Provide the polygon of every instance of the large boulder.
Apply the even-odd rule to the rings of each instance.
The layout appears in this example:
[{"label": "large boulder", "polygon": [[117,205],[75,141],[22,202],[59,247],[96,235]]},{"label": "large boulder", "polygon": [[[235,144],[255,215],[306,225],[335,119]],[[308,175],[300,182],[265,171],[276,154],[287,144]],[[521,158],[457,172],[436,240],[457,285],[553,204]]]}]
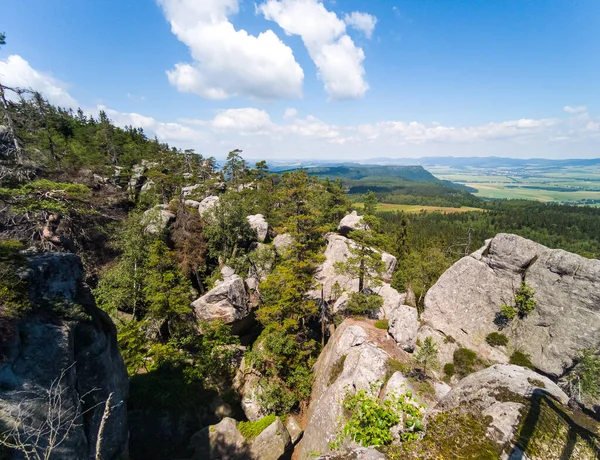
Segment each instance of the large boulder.
[{"label": "large boulder", "polygon": [[203,216],[207,212],[215,208],[219,201],[220,200],[218,196],[209,196],[205,198],[199,203],[199,204],[197,208],[200,215]]},{"label": "large boulder", "polygon": [[560,376],[573,365],[576,357],[581,350],[587,348],[597,348],[600,344],[600,260],[592,260],[561,250],[555,250],[518,236],[509,234],[500,234],[490,240],[478,251],[460,260],[447,270],[427,293],[422,320],[433,329],[451,337],[462,346],[476,350],[482,355],[492,355],[500,353],[487,345],[485,339],[488,334],[499,329],[497,316],[503,303],[514,304],[515,291],[523,280],[534,289],[537,306],[527,317],[513,320],[513,324],[502,332],[509,337],[509,349],[519,349],[530,355],[534,366],[546,374]]},{"label": "large boulder", "polygon": [[142,223],[145,227],[145,232],[151,234],[157,234],[161,232],[176,218],[175,214],[168,209],[168,205],[164,204],[157,205],[143,213]]},{"label": "large boulder", "polygon": [[280,460],[291,445],[291,438],[286,428],[278,416],[274,422],[261,432],[251,443],[250,451],[252,458],[263,460]]},{"label": "large boulder", "polygon": [[246,217],[247,220],[251,228],[256,232],[257,236],[259,242],[264,242],[268,236],[269,226],[262,214],[258,214],[252,215]]},{"label": "large boulder", "polygon": [[400,345],[402,349],[408,352],[413,352],[416,344],[418,330],[419,328],[418,313],[416,308],[402,305],[392,311],[389,317],[389,333],[396,341]]},{"label": "large boulder", "polygon": [[[50,435],[42,426],[60,426],[60,430],[51,459],[78,460],[84,458],[96,458],[96,442],[106,402],[112,393],[111,412],[106,422],[99,456],[110,460],[127,456],[128,434],[127,412],[128,376],[116,342],[116,328],[107,314],[96,307],[93,297],[83,283],[83,267],[77,255],[64,253],[45,253],[30,257],[20,276],[27,284],[32,310],[26,317],[4,329],[0,338],[0,426],[5,427],[21,422],[21,438],[38,447],[37,455],[45,455]],[[15,460],[23,458],[19,453],[7,457]],[[70,429],[68,436],[62,439],[68,425]],[[2,317],[3,323],[9,320]]]},{"label": "large boulder", "polygon": [[337,229],[342,235],[347,236],[351,231],[358,230],[367,230],[368,226],[363,222],[363,218],[357,214],[357,211],[352,211],[352,213],[345,216],[340,222]]},{"label": "large boulder", "polygon": [[[240,366],[237,371],[233,382],[233,386],[237,391],[240,396],[240,404],[248,420],[254,422],[267,415],[263,409],[260,402],[260,396],[262,393],[262,389],[260,385],[261,376],[257,371],[247,364],[245,359],[242,359]],[[260,344],[256,345],[260,349]]]},{"label": "large boulder", "polygon": [[288,233],[284,233],[276,236],[273,240],[273,245],[278,255],[282,256],[287,251],[291,248],[294,243],[293,237]]},{"label": "large boulder", "polygon": [[192,303],[196,316],[200,319],[208,321],[222,320],[227,324],[232,324],[243,319],[249,315],[249,304],[244,282],[239,276],[232,273],[228,267],[224,267],[223,272],[224,280],[218,283],[214,288]]},{"label": "large boulder", "polygon": [[372,384],[380,383],[386,378],[388,354],[371,341],[367,332],[363,327],[346,319],[337,329],[322,352],[314,368],[314,381],[311,402],[308,409],[306,429],[298,448],[298,459],[303,460],[313,459],[311,452],[325,453],[331,450],[329,446],[338,434],[340,419],[343,414],[342,402],[348,388],[363,389],[368,390]]}]

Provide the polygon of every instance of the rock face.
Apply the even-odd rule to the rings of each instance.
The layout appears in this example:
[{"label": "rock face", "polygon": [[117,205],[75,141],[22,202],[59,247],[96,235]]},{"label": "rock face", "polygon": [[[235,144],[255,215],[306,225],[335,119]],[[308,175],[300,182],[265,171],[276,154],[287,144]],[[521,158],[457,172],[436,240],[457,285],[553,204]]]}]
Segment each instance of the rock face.
[{"label": "rock face", "polygon": [[390,312],[389,321],[389,333],[396,341],[400,345],[402,349],[408,352],[413,352],[416,344],[417,335],[419,327],[418,313],[416,308],[402,305]]},{"label": "rock face", "polygon": [[276,236],[273,240],[273,245],[278,255],[284,255],[286,251],[290,249],[294,242],[293,237],[287,233],[283,233],[285,234],[280,234]]},{"label": "rock face", "polygon": [[176,216],[172,212],[168,210],[168,205],[162,204],[163,205],[158,205],[144,212],[143,223],[145,226],[145,231],[150,234],[156,234],[162,232],[170,222],[174,220]]},{"label": "rock face", "polygon": [[372,383],[383,380],[386,375],[388,355],[374,344],[369,342],[367,332],[358,325],[349,323],[347,319],[335,332],[324,349],[314,367],[315,377],[311,401],[307,416],[307,424],[303,438],[298,447],[299,460],[313,459],[311,452],[325,453],[329,451],[329,444],[337,437],[339,426],[339,420],[343,413],[342,402],[347,388],[368,389]]},{"label": "rock face", "polygon": [[193,436],[191,443],[196,453],[191,460],[280,460],[291,445],[290,435],[278,416],[275,421],[253,439],[245,439],[238,429],[238,422],[231,418],[225,418],[217,424],[205,428]]},{"label": "rock face", "polygon": [[223,320],[225,323],[230,324],[243,319],[249,314],[249,308],[248,297],[245,288],[244,282],[238,275],[232,274],[226,266],[223,272],[224,280],[218,283],[214,288],[192,303],[196,316],[200,319],[208,321]]},{"label": "rock face", "polygon": [[316,460],[385,460],[386,456],[372,447],[367,448],[361,447],[355,447],[340,451],[334,452],[319,456]]},{"label": "rock face", "polygon": [[264,242],[268,236],[269,226],[262,214],[257,214],[255,215],[247,216],[246,218],[251,228],[256,232],[257,236],[259,242]]},{"label": "rock face", "polygon": [[514,294],[523,279],[535,290],[536,309],[525,318],[513,320],[513,324],[502,332],[508,336],[511,349],[519,349],[530,355],[534,366],[549,375],[560,376],[571,366],[581,349],[600,346],[600,260],[592,260],[560,250],[554,250],[515,235],[499,234],[478,251],[460,260],[444,273],[426,295],[424,312],[422,318],[431,328],[452,337],[463,346],[474,349],[481,354],[492,354],[485,342],[486,335],[499,329],[494,321],[502,303],[514,304]]},{"label": "rock face", "polygon": [[[351,292],[358,290],[358,279],[352,279],[347,276],[337,274],[335,270],[335,262],[344,262],[351,254],[349,248],[353,243],[352,240],[340,235],[330,233],[325,236],[328,245],[324,254],[325,260],[317,269],[315,275],[316,282],[323,287],[323,295],[326,300],[333,298],[334,285],[338,284],[341,288]],[[375,293],[382,296],[384,300],[384,304],[378,317],[388,316],[391,312],[402,304],[404,300],[404,294],[400,294],[387,283],[383,283],[383,286],[372,288]],[[311,298],[321,299],[321,290],[317,289],[310,293]],[[395,263],[388,265],[392,271],[395,267]],[[340,304],[336,308],[341,311],[344,306]],[[394,257],[388,254],[387,260],[390,261]],[[384,276],[391,277],[391,271]],[[382,259],[386,254],[384,252]]]},{"label": "rock face", "polygon": [[199,204],[197,208],[200,215],[202,216],[207,212],[211,210],[217,205],[219,201],[219,197],[217,196],[209,196],[205,198],[204,198]]},{"label": "rock face", "polygon": [[350,214],[345,216],[340,222],[337,228],[338,232],[347,237],[350,231],[357,230],[365,230],[369,227],[363,223],[362,216],[358,216],[357,212],[354,211]]},{"label": "rock face", "polygon": [[[128,433],[126,404],[128,393],[128,376],[116,342],[116,328],[106,313],[97,308],[91,294],[82,283],[83,268],[77,255],[63,253],[45,253],[31,257],[23,275],[28,283],[29,297],[36,310],[26,319],[15,325],[14,332],[0,338],[4,358],[0,363],[0,424],[10,424],[20,409],[30,416],[25,425],[31,427],[46,422],[49,413],[54,422],[59,414],[64,422],[76,421],[66,440],[54,451],[51,458],[73,460],[95,457],[96,440],[106,400],[112,392],[114,408],[106,423],[101,455],[106,459],[115,459],[127,454]],[[42,436],[41,446],[46,446],[47,436]],[[60,310],[53,310],[57,302],[63,305]],[[14,459],[23,458],[15,453]],[[53,395],[53,403],[47,393]],[[60,396],[61,404],[55,404]]]}]

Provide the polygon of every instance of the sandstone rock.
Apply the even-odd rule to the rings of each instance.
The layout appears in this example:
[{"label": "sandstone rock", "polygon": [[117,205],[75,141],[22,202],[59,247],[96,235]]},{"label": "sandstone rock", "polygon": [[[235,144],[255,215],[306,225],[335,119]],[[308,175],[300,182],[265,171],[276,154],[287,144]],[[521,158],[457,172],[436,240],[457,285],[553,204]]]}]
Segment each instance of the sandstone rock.
[{"label": "sandstone rock", "polygon": [[238,276],[234,274],[226,280],[222,281],[211,290],[192,303],[192,305],[198,318],[209,321],[222,320],[227,324],[231,324],[246,317],[249,313],[248,297],[245,288],[244,281]]},{"label": "sandstone rock", "polygon": [[[14,423],[14,417],[20,410],[32,427],[46,422],[48,413],[54,418],[60,414],[65,423],[75,422],[68,437],[55,451],[51,458],[70,460],[95,457],[96,438],[107,398],[112,392],[114,409],[105,426],[101,457],[112,460],[127,454],[128,438],[127,412],[128,376],[116,342],[116,328],[107,314],[96,307],[93,297],[83,283],[83,268],[78,256],[66,253],[44,253],[29,257],[27,268],[20,274],[28,283],[30,303],[35,307],[26,318],[3,332],[0,341],[2,345],[2,362],[0,366],[0,427]],[[14,454],[11,459],[21,459],[20,454]],[[48,439],[45,433],[42,437],[42,444]],[[57,304],[63,306],[53,311]],[[78,419],[71,418],[79,412]]]},{"label": "sandstone rock", "polygon": [[372,447],[367,448],[363,447],[356,447],[330,453],[319,456],[316,460],[386,460],[386,456],[382,453]]},{"label": "sandstone rock", "polygon": [[172,212],[168,210],[168,205],[158,205],[151,209],[145,211],[142,222],[145,227],[145,232],[151,234],[157,234],[163,231],[176,216]]},{"label": "sandstone rock", "polygon": [[389,317],[389,333],[396,341],[400,345],[402,349],[408,352],[413,352],[416,344],[417,335],[419,327],[418,313],[416,308],[402,305],[392,311]]},{"label": "sandstone rock", "polygon": [[253,458],[264,460],[278,460],[284,455],[291,443],[290,435],[278,416],[275,421],[259,434],[251,443],[250,452]]},{"label": "sandstone rock", "polygon": [[227,417],[217,424],[206,427],[192,437],[190,444],[193,448],[195,453],[191,460],[234,460],[251,459],[249,448],[245,444],[245,439],[238,429],[238,422],[231,418]]},{"label": "sandstone rock", "polygon": [[155,184],[154,183],[152,180],[148,180],[150,181],[145,182],[141,188],[140,192],[143,193],[150,192],[148,191],[152,190]]},{"label": "sandstone rock", "polygon": [[429,326],[426,323],[419,328],[417,336],[417,341],[423,344],[426,338],[431,337],[438,350],[438,360],[442,368],[444,364],[453,362],[453,353],[460,347],[452,336],[447,336]]},{"label": "sandstone rock", "polygon": [[185,206],[190,207],[196,209],[198,209],[200,205],[200,202],[195,200],[187,199],[184,202]]},{"label": "sandstone rock", "polygon": [[218,196],[208,196],[202,200],[198,206],[198,211],[201,216],[202,216],[207,212],[215,208],[219,201],[220,200]]},{"label": "sandstone rock", "polygon": [[492,439],[501,444],[505,444],[512,439],[516,429],[518,427],[521,417],[521,410],[525,407],[521,403],[507,401],[509,402],[499,402],[495,403],[482,412],[482,416],[488,416],[492,417],[492,421],[488,429],[488,434]]},{"label": "sandstone rock", "polygon": [[391,280],[397,264],[397,260],[396,257],[386,252],[382,252],[382,260],[385,265],[385,270],[384,279],[388,282],[392,281]]},{"label": "sandstone rock", "polygon": [[[367,340],[367,334],[363,328],[357,325],[351,324],[346,320],[335,332],[324,349],[314,367],[315,377],[311,401],[307,415],[307,424],[303,438],[298,447],[299,459],[304,460],[312,458],[310,451],[325,453],[329,451],[329,444],[337,437],[339,426],[339,420],[343,413],[342,402],[347,388],[369,389],[371,384],[384,379],[386,373],[388,356],[385,352]],[[339,361],[344,356],[343,369],[339,368]],[[336,364],[340,372],[338,376],[334,375]]]},{"label": "sandstone rock", "polygon": [[444,398],[451,390],[451,386],[443,382],[433,382],[433,386],[435,391],[435,396],[438,401]]},{"label": "sandstone rock", "polygon": [[287,233],[283,233],[285,234],[280,234],[276,236],[273,240],[273,245],[276,251],[280,256],[284,254],[288,250],[290,249],[294,242],[293,237]]},{"label": "sandstone rock", "polygon": [[290,436],[291,441],[294,445],[302,437],[303,431],[300,424],[294,415],[289,414],[286,418],[285,426]]},{"label": "sandstone rock", "polygon": [[369,229],[367,225],[362,222],[362,216],[358,216],[357,212],[353,211],[352,213],[344,217],[340,222],[338,226],[338,232],[347,237],[350,231],[357,230],[364,230]]},{"label": "sandstone rock", "polygon": [[577,354],[584,348],[597,348],[600,343],[600,260],[592,260],[560,250],[554,250],[515,235],[499,234],[478,251],[460,260],[444,273],[425,296],[425,310],[421,318],[433,328],[453,337],[463,346],[476,350],[481,355],[499,355],[497,348],[493,350],[485,343],[485,336],[499,329],[494,321],[502,303],[514,303],[514,294],[523,279],[535,290],[534,298],[537,302],[537,308],[525,318],[513,320],[517,324],[502,331],[509,337],[511,349],[519,349],[530,355],[534,366],[549,375],[561,376],[566,368],[571,367]]},{"label": "sandstone rock", "polygon": [[393,395],[399,396],[409,391],[416,395],[416,393],[414,389],[406,377],[400,372],[395,372],[390,378],[386,384],[385,389],[383,395],[384,400],[388,398]]},{"label": "sandstone rock", "polygon": [[269,230],[269,226],[262,214],[255,214],[257,215],[246,216],[251,228],[255,231],[257,235],[258,241],[263,242],[266,240]]},{"label": "sandstone rock", "polygon": [[[254,422],[267,415],[260,404],[260,395],[262,391],[259,384],[261,376],[257,372],[250,368],[243,358],[234,379],[233,386],[238,392],[241,398],[240,404],[248,420]],[[259,343],[254,347],[260,347]]]},{"label": "sandstone rock", "polygon": [[197,184],[190,186],[182,187],[182,193],[183,197],[187,197],[193,194],[194,192],[202,187],[202,184]]}]

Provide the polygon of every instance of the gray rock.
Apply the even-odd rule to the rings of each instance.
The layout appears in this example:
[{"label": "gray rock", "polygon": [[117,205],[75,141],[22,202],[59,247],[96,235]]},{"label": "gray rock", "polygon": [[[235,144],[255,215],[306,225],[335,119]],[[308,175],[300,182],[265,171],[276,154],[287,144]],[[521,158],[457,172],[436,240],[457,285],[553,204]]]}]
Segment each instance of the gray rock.
[{"label": "gray rock", "polygon": [[451,386],[443,382],[433,382],[433,386],[435,391],[435,396],[438,401],[444,398],[451,390]]},{"label": "gray rock", "polygon": [[[262,392],[260,384],[261,375],[255,370],[249,367],[244,358],[234,378],[233,386],[239,394],[241,399],[240,404],[244,413],[249,421],[256,421],[267,415],[260,403],[260,396]],[[254,346],[260,348],[260,343]]]},{"label": "gray rock", "polygon": [[284,255],[286,251],[290,249],[294,242],[293,237],[287,233],[283,233],[285,234],[280,234],[276,236],[273,240],[273,245],[278,255]]},{"label": "gray rock", "polygon": [[505,444],[512,439],[519,424],[522,415],[521,410],[525,407],[520,402],[498,402],[492,405],[482,412],[482,416],[488,416],[492,417],[492,421],[488,429],[488,436],[492,439],[501,444]]},{"label": "gray rock", "polygon": [[220,200],[218,196],[208,196],[202,200],[198,206],[198,211],[201,216],[202,216],[207,212],[215,208],[219,202],[219,200]]},{"label": "gray rock", "polygon": [[278,460],[284,455],[291,443],[290,435],[278,416],[276,420],[263,431],[251,442],[250,452],[253,458],[264,460]]},{"label": "gray rock", "polygon": [[372,447],[367,448],[363,447],[355,447],[318,456],[316,460],[386,460],[386,456],[382,453]]},{"label": "gray rock", "polygon": [[554,250],[515,235],[499,234],[478,251],[460,260],[444,273],[426,295],[425,308],[422,319],[433,328],[453,337],[463,346],[476,350],[482,356],[499,356],[499,351],[488,346],[485,342],[486,335],[499,329],[494,321],[502,303],[514,304],[514,292],[519,286],[523,276],[528,284],[535,289],[536,309],[525,318],[514,320],[515,325],[502,331],[509,337],[511,349],[519,349],[530,355],[534,366],[549,375],[560,376],[572,365],[577,354],[584,348],[597,348],[600,344],[600,260],[592,260],[560,250]]},{"label": "gray rock", "polygon": [[209,321],[222,320],[228,324],[244,319],[249,313],[248,297],[245,288],[244,281],[238,276],[234,274],[223,281],[201,297],[192,303],[196,316],[200,319]]},{"label": "gray rock", "polygon": [[155,184],[154,183],[152,180],[148,180],[150,181],[145,182],[141,188],[140,192],[143,193],[149,192],[149,191],[153,189]]},{"label": "gray rock", "polygon": [[202,187],[202,184],[197,184],[190,186],[182,187],[182,193],[183,197],[187,197],[193,194],[194,192]]},{"label": "gray rock", "polygon": [[248,221],[251,228],[255,231],[257,235],[258,241],[263,242],[266,240],[269,230],[269,226],[262,214],[255,214],[257,215],[252,215],[245,217]]},{"label": "gray rock", "polygon": [[389,317],[389,333],[396,341],[400,345],[402,349],[408,352],[413,352],[415,348],[418,330],[419,328],[418,313],[416,308],[403,305],[401,305],[392,311]]},{"label": "gray rock", "polygon": [[417,341],[423,344],[426,338],[431,337],[438,350],[438,360],[441,366],[447,363],[453,362],[453,353],[460,347],[452,336],[447,336],[425,324],[419,328],[417,336]]},{"label": "gray rock", "polygon": [[200,202],[195,200],[187,199],[184,202],[185,206],[190,207],[196,209],[198,209],[200,205]]},{"label": "gray rock", "polygon": [[[95,457],[96,438],[107,398],[112,392],[114,408],[106,423],[101,456],[111,460],[127,454],[128,438],[127,412],[128,376],[116,342],[116,328],[107,314],[96,307],[93,297],[83,283],[83,268],[78,256],[66,253],[43,253],[29,258],[27,269],[20,275],[28,281],[30,302],[35,306],[31,314],[18,323],[4,325],[2,336],[3,359],[0,368],[0,425],[5,426],[14,423],[14,417],[20,410],[27,419],[26,425],[34,427],[46,422],[48,413],[55,420],[59,414],[65,423],[75,422],[68,436],[51,457],[70,460]],[[48,441],[47,434],[42,436],[38,446],[46,446]],[[50,311],[57,303],[62,305],[61,310]],[[9,458],[16,460],[23,457],[15,454]],[[49,399],[49,391],[54,399]]]},{"label": "gray rock", "polygon": [[[351,388],[368,390],[373,383],[380,382],[384,379],[387,369],[388,355],[382,350],[368,341],[366,331],[358,325],[350,324],[347,319],[338,327],[321,354],[314,368],[315,376],[311,401],[307,415],[307,424],[302,440],[298,446],[299,460],[305,460],[312,459],[311,451],[325,453],[329,451],[329,444],[336,438],[339,428],[340,418],[343,414],[342,401],[347,389]],[[343,356],[345,356],[343,367],[338,377],[332,379],[332,370]]]},{"label": "gray rock", "polygon": [[151,234],[157,234],[163,231],[176,216],[172,212],[167,209],[169,205],[158,205],[144,212],[142,220],[142,224],[145,225],[145,232]]},{"label": "gray rock", "polygon": [[409,391],[416,395],[416,393],[414,389],[406,377],[400,372],[395,372],[390,378],[386,384],[385,389],[383,395],[384,400],[392,396],[392,395],[399,396]]},{"label": "gray rock", "polygon": [[195,453],[191,460],[234,460],[251,459],[249,449],[245,444],[245,439],[238,429],[238,422],[231,418],[227,417],[217,424],[206,427],[192,437],[190,444]]},{"label": "gray rock", "polygon": [[337,229],[339,233],[347,237],[350,231],[357,230],[364,230],[369,229],[367,225],[363,223],[362,216],[358,216],[357,211],[352,211],[352,213],[344,217],[340,222]]},{"label": "gray rock", "polygon": [[302,437],[303,431],[300,424],[294,415],[289,414],[286,418],[285,426],[290,436],[291,441],[294,445]]},{"label": "gray rock", "polygon": [[391,282],[391,280],[397,264],[397,260],[396,257],[386,252],[382,252],[382,260],[385,265],[385,270],[384,278],[387,282]]}]

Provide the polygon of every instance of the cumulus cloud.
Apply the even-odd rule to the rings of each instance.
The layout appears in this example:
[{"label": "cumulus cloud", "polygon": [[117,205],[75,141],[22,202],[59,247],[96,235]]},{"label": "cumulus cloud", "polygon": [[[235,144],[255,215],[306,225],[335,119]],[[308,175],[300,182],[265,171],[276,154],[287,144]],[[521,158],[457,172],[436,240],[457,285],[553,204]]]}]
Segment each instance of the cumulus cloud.
[{"label": "cumulus cloud", "polygon": [[238,109],[231,109],[225,110],[217,114],[210,124],[212,127],[220,130],[233,131],[243,134],[252,133],[265,133],[272,125],[270,117],[266,111],[253,108],[240,108]]},{"label": "cumulus cloud", "polygon": [[169,82],[180,91],[194,93],[209,99],[223,99],[235,96],[246,96],[262,99],[271,99],[302,96],[303,70],[295,60],[291,48],[286,45],[270,30],[261,33],[257,36],[250,35],[244,30],[236,30],[228,17],[238,11],[238,0],[158,0],[163,9],[164,14],[177,38],[189,47],[194,63],[177,63],[174,69],[167,72]]},{"label": "cumulus cloud", "polygon": [[568,106],[568,105],[563,107],[563,110],[569,113],[575,114],[580,113],[586,112],[587,111],[587,107],[585,106]]},{"label": "cumulus cloud", "polygon": [[10,87],[17,87],[34,90],[39,92],[51,103],[66,108],[70,108],[77,109],[78,103],[66,90],[67,85],[51,76],[50,74],[38,71],[32,68],[28,62],[19,55],[11,55],[4,61],[0,61],[0,75],[3,85]]},{"label": "cumulus cloud", "polygon": [[353,12],[350,14],[346,14],[344,17],[344,22],[349,26],[364,33],[366,37],[370,39],[375,28],[377,21],[376,17],[367,13],[357,12]]},{"label": "cumulus cloud", "polygon": [[[268,0],[257,7],[266,19],[274,21],[289,35],[299,35],[302,39],[311,58],[317,67],[319,77],[324,83],[325,89],[331,99],[354,99],[363,97],[368,89],[363,64],[365,56],[362,48],[357,47],[353,41],[346,33],[346,23],[342,20],[332,11],[328,11],[320,0]],[[363,18],[361,24],[365,23]]]},{"label": "cumulus cloud", "polygon": [[298,115],[298,111],[296,109],[292,108],[287,108],[284,113],[284,118],[293,118],[297,116]]}]

